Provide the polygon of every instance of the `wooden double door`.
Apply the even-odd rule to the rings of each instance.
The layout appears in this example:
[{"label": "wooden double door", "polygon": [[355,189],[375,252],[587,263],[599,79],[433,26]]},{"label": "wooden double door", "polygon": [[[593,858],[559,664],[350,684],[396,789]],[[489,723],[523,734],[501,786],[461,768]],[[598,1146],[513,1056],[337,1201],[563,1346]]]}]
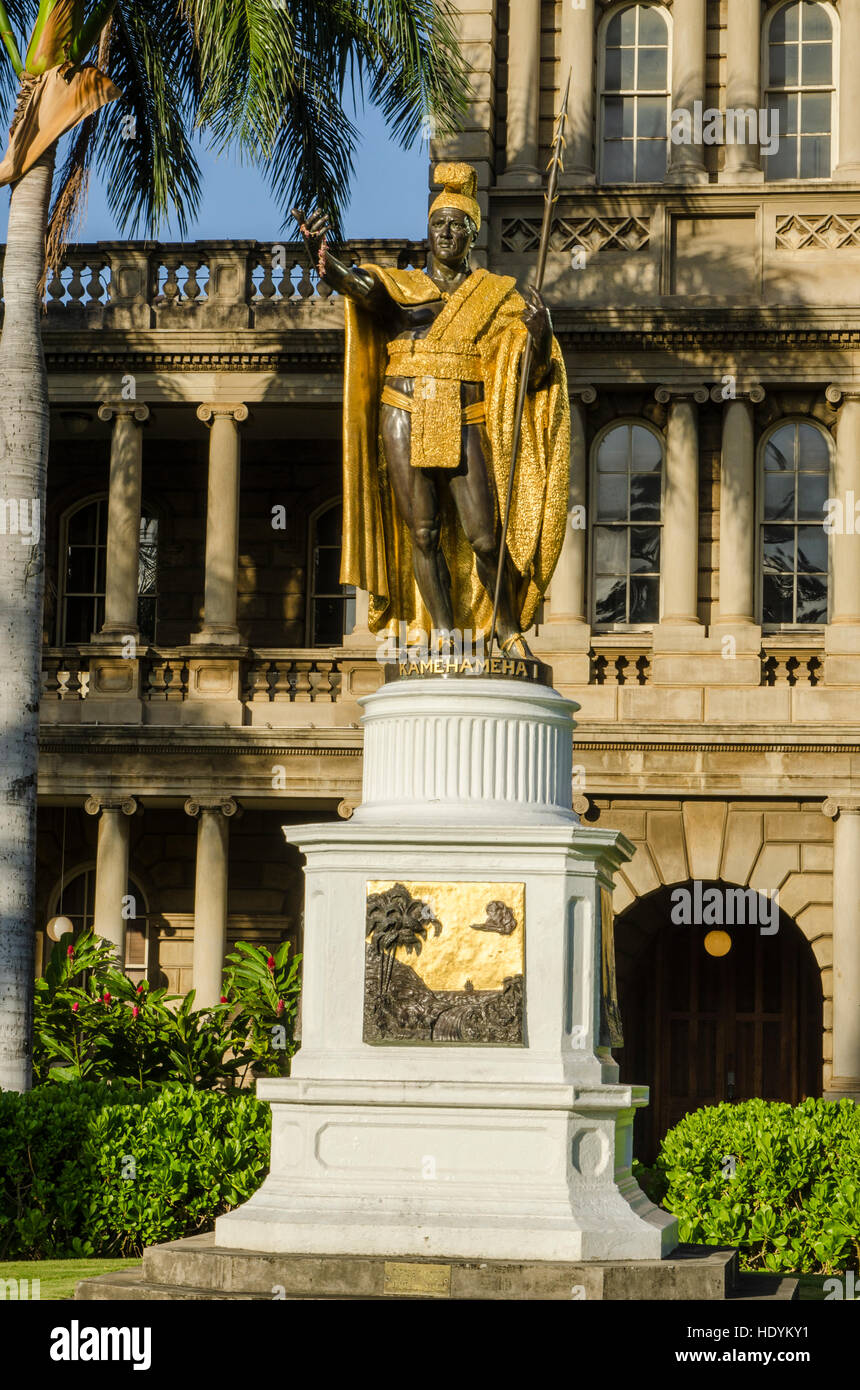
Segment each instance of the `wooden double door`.
[{"label": "wooden double door", "polygon": [[728,927],[732,945],[725,955],[711,955],[704,945],[709,928],[673,925],[668,889],[634,906],[615,923],[620,1010],[626,1045],[615,1052],[623,1081],[649,1084],[651,1091],[649,1107],[636,1117],[635,1154],[645,1162],[653,1161],[662,1136],[685,1114],[702,1106],[757,1097],[798,1103],[803,1097],[821,1095],[821,979],[811,948],[794,921],[780,913],[778,932],[762,936],[756,926]]}]

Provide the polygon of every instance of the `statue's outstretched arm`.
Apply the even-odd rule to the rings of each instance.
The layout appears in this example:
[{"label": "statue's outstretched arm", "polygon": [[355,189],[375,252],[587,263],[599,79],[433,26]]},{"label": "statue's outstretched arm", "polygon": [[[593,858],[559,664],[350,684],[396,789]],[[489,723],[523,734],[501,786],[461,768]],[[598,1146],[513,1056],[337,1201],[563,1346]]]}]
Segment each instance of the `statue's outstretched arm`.
[{"label": "statue's outstretched arm", "polygon": [[360,303],[367,310],[386,316],[396,313],[396,306],[382,283],[373,276],[357,267],[346,265],[330,248],[326,241],[326,233],[331,229],[327,216],[322,210],[317,209],[307,216],[302,209],[293,209],[292,214],[297,222],[308,251],[312,265],[335,292],[346,295]]}]

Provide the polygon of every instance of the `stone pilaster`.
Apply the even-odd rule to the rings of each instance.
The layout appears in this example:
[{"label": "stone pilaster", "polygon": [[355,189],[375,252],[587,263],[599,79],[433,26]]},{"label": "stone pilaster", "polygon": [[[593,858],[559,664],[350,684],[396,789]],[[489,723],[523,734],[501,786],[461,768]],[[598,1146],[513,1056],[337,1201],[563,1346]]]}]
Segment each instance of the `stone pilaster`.
[{"label": "stone pilaster", "polygon": [[705,386],[659,386],[655,392],[657,401],[668,406],[663,506],[662,581],[663,598],[661,624],[699,626],[698,609],[699,453],[698,438],[698,406],[710,398]]},{"label": "stone pilaster", "polygon": [[561,28],[559,73],[562,92],[570,72],[571,82],[567,113],[565,167],[560,180],[562,185],[589,185],[595,182],[594,84],[595,14],[595,0],[586,0],[576,7],[568,1],[561,6]]},{"label": "stone pilaster", "polygon": [[831,1099],[853,1098],[860,1103],[860,797],[840,797],[824,800],[822,812],[834,820],[833,919],[833,1056],[831,1080],[826,1096]]},{"label": "stone pilaster", "polygon": [[208,477],[205,567],[204,621],[200,631],[191,635],[192,644],[238,645],[240,640],[237,622],[238,541],[241,444],[239,424],[248,419],[249,412],[246,404],[213,402],[200,405],[197,411],[198,418],[211,426]]},{"label": "stone pilaster", "polygon": [[835,432],[836,444],[830,495],[838,504],[830,519],[833,530],[829,536],[832,585],[829,607],[829,618],[825,633],[824,681],[828,685],[860,685],[860,390],[832,384],[825,390],[828,401],[839,408]]},{"label": "stone pilaster", "polygon": [[114,945],[117,965],[123,969],[125,961],[126,918],[123,911],[128,889],[130,820],[139,808],[135,797],[112,797],[95,794],[88,797],[85,803],[85,811],[90,815],[99,817],[97,845],[94,917],[94,933]]},{"label": "stone pilaster", "polygon": [[500,182],[539,186],[540,181],[539,158],[540,40],[541,10],[540,0],[518,0],[509,7],[506,169]]},{"label": "stone pilaster", "polygon": [[855,0],[843,0],[838,6],[839,30],[839,68],[837,82],[838,114],[838,145],[839,159],[833,174],[834,180],[855,183],[860,182],[860,124],[856,118],[860,104],[860,64],[857,59],[860,54],[860,4]]},{"label": "stone pilaster", "polygon": [[[704,104],[706,77],[706,0],[673,0],[672,71],[672,110],[688,110],[692,124],[695,101]],[[703,144],[674,144],[669,141],[670,158],[667,181],[671,183],[708,183]]]},{"label": "stone pilaster", "polygon": [[760,385],[737,391],[733,397],[724,400],[720,386],[714,386],[710,397],[716,402],[723,401],[722,444],[720,485],[719,592],[719,613],[717,621],[721,625],[753,624],[755,620],[755,550],[756,546],[754,404],[764,400],[765,391]]},{"label": "stone pilaster", "polygon": [[589,677],[590,628],[587,615],[586,566],[588,535],[586,505],[588,469],[586,406],[596,401],[597,393],[592,385],[571,388],[571,453],[567,521],[561,554],[548,591],[547,616],[541,625],[537,646],[551,661],[556,681],[563,684],[587,684]]},{"label": "stone pilaster", "polygon": [[101,404],[98,414],[102,421],[113,421],[110,462],[106,562],[105,618],[100,632],[92,637],[94,641],[114,643],[138,634],[137,611],[138,607],[139,555],[142,478],[142,425],[150,416],[148,405],[131,402]]},{"label": "stone pilaster", "polygon": [[193,958],[193,985],[197,1007],[211,1007],[218,1003],[222,992],[222,982],[227,940],[229,821],[240,809],[233,797],[215,799],[196,797],[186,801],[184,811],[198,821],[195,893]]},{"label": "stone pilaster", "polygon": [[[749,0],[727,0],[726,53],[726,108],[735,111],[751,110],[757,112],[762,105],[761,92],[761,65],[762,13],[760,5]],[[760,148],[758,144],[726,143],[724,165],[719,182],[746,183],[759,183],[763,181]]]}]

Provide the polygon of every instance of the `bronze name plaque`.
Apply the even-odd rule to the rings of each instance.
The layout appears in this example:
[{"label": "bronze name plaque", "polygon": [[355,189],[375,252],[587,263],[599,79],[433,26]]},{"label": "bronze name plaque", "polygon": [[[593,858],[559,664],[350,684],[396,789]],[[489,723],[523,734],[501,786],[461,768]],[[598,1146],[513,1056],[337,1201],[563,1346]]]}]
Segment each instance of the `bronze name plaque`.
[{"label": "bronze name plaque", "polygon": [[451,1265],[415,1263],[402,1263],[386,1261],[384,1265],[384,1280],[383,1293],[388,1294],[419,1294],[440,1297],[450,1297],[451,1277]]}]

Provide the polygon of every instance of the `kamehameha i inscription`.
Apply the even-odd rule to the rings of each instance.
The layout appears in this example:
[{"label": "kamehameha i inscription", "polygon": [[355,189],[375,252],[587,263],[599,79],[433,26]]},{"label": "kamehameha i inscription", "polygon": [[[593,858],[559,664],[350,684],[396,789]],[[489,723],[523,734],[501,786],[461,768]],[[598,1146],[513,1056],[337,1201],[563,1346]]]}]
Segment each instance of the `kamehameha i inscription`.
[{"label": "kamehameha i inscription", "polygon": [[[430,987],[416,967],[426,945],[441,936],[446,927],[429,902],[414,895],[406,884],[397,883],[381,892],[369,892],[367,901],[364,1024],[364,1042],[433,1042],[523,1045],[523,973],[506,975],[495,988],[476,988],[471,978],[465,976],[461,987]],[[484,903],[485,921],[448,923],[449,934],[456,931],[509,937],[521,927],[514,905],[495,898]],[[464,970],[477,961],[473,944],[463,956]],[[397,957],[397,952],[415,958],[416,968]],[[456,973],[457,951],[446,973]],[[461,885],[466,890],[484,885]],[[458,885],[444,885],[450,891]]]}]

